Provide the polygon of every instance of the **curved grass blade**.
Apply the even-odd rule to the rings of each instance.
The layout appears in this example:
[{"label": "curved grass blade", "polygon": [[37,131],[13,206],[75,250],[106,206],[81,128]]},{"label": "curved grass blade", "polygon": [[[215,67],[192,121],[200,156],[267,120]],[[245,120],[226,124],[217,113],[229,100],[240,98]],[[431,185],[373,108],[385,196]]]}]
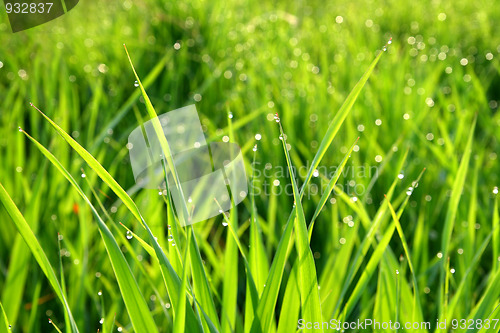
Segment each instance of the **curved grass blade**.
[{"label": "curved grass blade", "polygon": [[134,329],[138,332],[158,332],[157,328],[150,311],[139,288],[130,268],[120,248],[111,232],[101,218],[92,204],[78,184],[71,175],[57,159],[54,155],[36,140],[24,131],[23,132],[49,160],[66,178],[90,207],[97,220],[99,231],[102,237],[116,277],[121,293],[122,297]]},{"label": "curved grass blade", "polygon": [[[193,230],[191,228],[192,240],[190,247],[190,253],[191,265],[194,289],[203,307],[212,321],[220,331],[220,326],[211,291],[208,282],[207,276],[202,263],[201,257]],[[124,44],[126,53],[132,69],[142,93],[146,106],[147,111],[151,119],[155,131],[158,137],[159,142],[167,163],[174,179],[176,187],[179,192],[181,197],[184,197],[180,183],[170,151],[169,145],[164,134],[163,130],[155,110],[147,94],[135,69],[127,49]],[[184,218],[189,219],[189,214],[185,203],[182,199],[182,214],[177,214],[179,219]],[[188,225],[185,220],[182,225]]]},{"label": "curved grass blade", "polygon": [[[330,124],[325,135],[311,164],[311,166],[308,172],[301,190],[306,187],[313,174],[314,170],[316,170],[323,157],[347,116],[350,112],[357,98],[384,52],[380,51],[361,78],[353,88]],[[387,44],[383,47],[387,49]]]},{"label": "curved grass blade", "polygon": [[[292,220],[295,216],[295,206],[289,217],[283,233],[279,242],[270,270],[265,287],[260,299],[257,313],[252,324],[251,332],[268,332],[271,323],[273,310],[276,304],[286,261],[287,251],[292,232]],[[312,174],[319,164],[349,112],[360,93],[381,57],[383,52],[380,52],[372,62],[367,70],[355,86],[340,109],[335,117],[330,124],[326,134],[323,139],[319,149],[314,158],[304,183],[301,188],[300,193],[301,198],[310,181]]]},{"label": "curved grass blade", "polygon": [[[87,163],[110,188],[118,197],[146,230],[148,234],[150,242],[155,250],[156,257],[160,264],[160,268],[165,282],[166,287],[172,302],[172,308],[175,314],[178,294],[179,290],[183,290],[179,287],[181,282],[178,276],[143,218],[134,202],[126,192],[97,160],[68,134],[46,115],[32,104],[31,104],[52,126],[63,138]],[[188,323],[190,332],[200,332],[199,322],[190,306],[186,304],[187,310]]]},{"label": "curved grass blade", "polygon": [[[358,248],[343,284],[343,287],[336,304],[333,316],[335,318],[340,315],[340,307],[348,290],[349,285],[351,284],[355,275],[360,267],[362,262],[375,238],[376,233],[383,219],[387,212],[387,204],[385,200],[376,214],[368,231]],[[392,198],[396,185],[400,179],[396,176],[392,184],[387,193],[388,198]],[[398,168],[400,170],[406,159],[409,151],[406,151],[402,159]]]},{"label": "curved grass blade", "polygon": [[78,332],[78,329],[74,320],[72,313],[62,289],[58,281],[55,273],[46,255],[38,241],[35,235],[19,210],[1,183],[0,184],[0,199],[10,216],[18,231],[21,235],[30,249],[34,257],[42,270],[49,281],[57,296],[63,305],[67,314],[70,319],[71,325],[68,329],[73,332]]},{"label": "curved grass blade", "polygon": [[[412,276],[414,291],[414,309],[421,309],[421,307],[418,288],[418,284],[411,258],[408,245],[405,237],[400,223],[399,218],[389,200],[385,195],[386,200],[388,200],[388,206],[394,221],[397,230],[403,246],[404,251],[408,261],[408,265]],[[420,319],[421,313],[417,314]],[[411,318],[414,320],[416,318]]]},{"label": "curved grass blade", "polygon": [[336,184],[341,175],[344,168],[353,150],[359,139],[359,136],[354,143],[345,155],[340,165],[336,170],[329,183],[326,190],[324,191],[315,211],[308,228],[309,230],[309,242],[310,242],[315,221],[316,220],[328,199]]}]

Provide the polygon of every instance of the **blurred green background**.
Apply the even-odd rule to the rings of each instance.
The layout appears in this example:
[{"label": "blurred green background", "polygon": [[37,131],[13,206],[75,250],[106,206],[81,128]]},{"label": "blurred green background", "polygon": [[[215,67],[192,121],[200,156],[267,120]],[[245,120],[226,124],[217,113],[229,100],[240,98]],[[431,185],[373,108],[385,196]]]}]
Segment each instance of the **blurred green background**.
[{"label": "blurred green background", "polygon": [[[437,317],[441,239],[448,201],[474,116],[478,116],[471,161],[456,218],[449,262],[454,271],[450,281],[450,298],[483,242],[492,231],[495,199],[494,187],[500,185],[498,160],[500,115],[498,109],[500,75],[500,7],[496,1],[424,1],[414,2],[357,0],[352,2],[296,1],[83,1],[59,19],[13,35],[3,6],[0,11],[0,179],[28,221],[54,266],[58,267],[58,232],[64,236],[61,254],[70,305],[82,332],[97,332],[101,316],[132,330],[92,214],[68,183],[18,130],[19,125],[51,150],[79,181],[82,166],[113,219],[141,233],[141,228],[111,192],[28,103],[34,103],[88,150],[132,196],[160,241],[168,245],[164,204],[156,192],[136,189],[126,146],[128,134],[148,117],[123,47],[125,42],[158,115],[195,102],[208,139],[220,142],[228,132],[228,110],[237,129],[231,140],[242,146],[250,178],[254,144],[258,143],[256,170],[267,169],[272,178],[256,178],[258,188],[279,178],[280,186],[270,185],[271,194],[255,196],[267,256],[270,262],[293,204],[293,197],[277,192],[291,181],[272,172],[286,165],[274,114],[279,112],[295,167],[310,163],[331,120],[369,64],[392,36],[391,43],[320,165],[337,166],[352,143],[360,137],[347,167],[375,169],[376,179],[365,174],[345,174],[339,181],[345,192],[355,193],[370,216],[374,216],[393,180],[402,172],[396,191],[403,196],[423,169],[427,168],[400,220],[412,252],[425,318],[433,321]],[[16,332],[52,332],[47,316],[64,328],[62,309],[35,261],[28,255],[17,255],[27,249],[4,209],[0,209],[0,296]],[[367,231],[362,225],[352,235],[349,220],[359,222],[358,216],[346,202],[334,194],[316,223],[311,243],[321,284],[332,284],[328,291],[321,290],[326,309],[333,310],[349,260],[347,253],[344,272],[332,270],[347,242],[356,247]],[[226,231],[219,216],[194,227],[219,310],[223,292]],[[455,310],[455,318],[466,318],[492,281],[499,267],[498,232],[465,282],[465,289]],[[137,243],[131,243],[141,260],[134,261],[126,250],[128,259],[159,326],[168,333],[172,324],[165,290],[159,288],[163,306],[137,265],[142,265],[154,283],[162,280],[160,272]],[[371,279],[352,316],[371,316],[381,277]],[[240,278],[238,284],[234,331],[241,331],[244,324],[245,279]],[[249,200],[237,207],[241,238],[248,244]],[[304,198],[305,217],[310,220],[321,194]],[[396,235],[389,249],[397,259],[404,252]],[[22,271],[9,269],[16,260],[23,260]],[[408,149],[408,157],[402,169],[397,166]],[[320,187],[324,182],[322,174],[312,181]],[[276,323],[279,318],[281,296],[276,309]],[[292,266],[286,265],[285,282]]]}]

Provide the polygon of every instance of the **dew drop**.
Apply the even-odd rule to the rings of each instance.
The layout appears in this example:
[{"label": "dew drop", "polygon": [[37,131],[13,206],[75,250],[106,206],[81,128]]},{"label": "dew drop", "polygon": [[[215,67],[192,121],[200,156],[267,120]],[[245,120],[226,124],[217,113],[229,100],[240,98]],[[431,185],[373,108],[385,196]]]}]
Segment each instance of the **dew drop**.
[{"label": "dew drop", "polygon": [[168,225],[168,230],[171,230],[171,225]]},{"label": "dew drop", "polygon": [[19,132],[22,132],[23,131],[21,127],[18,127]]},{"label": "dew drop", "polygon": [[223,213],[223,210],[221,209],[219,209],[219,213]]},{"label": "dew drop", "polygon": [[137,80],[134,82],[134,86],[136,87],[139,87],[139,84]]},{"label": "dew drop", "polygon": [[228,118],[231,119],[233,118],[233,116],[232,112],[229,112],[228,114]]},{"label": "dew drop", "polygon": [[99,291],[98,294],[98,296],[102,296],[102,291]]},{"label": "dew drop", "polygon": [[499,192],[498,187],[494,186],[496,187],[494,187],[492,192],[494,193],[492,194],[498,194]]},{"label": "dew drop", "polygon": [[82,178],[85,178],[86,176],[83,172],[81,175]]},{"label": "dew drop", "polygon": [[12,328],[12,325],[9,325],[9,330],[13,329]]},{"label": "dew drop", "polygon": [[404,178],[404,174],[402,171],[398,176],[399,179],[403,179]]},{"label": "dew drop", "polygon": [[172,242],[174,240],[173,235],[169,235],[168,240],[170,242]]},{"label": "dew drop", "polygon": [[188,199],[188,203],[192,203],[192,199],[190,196]]},{"label": "dew drop", "polygon": [[176,246],[176,243],[174,242],[171,243],[172,246]]},{"label": "dew drop", "polygon": [[257,150],[257,144],[255,144],[253,148],[253,151],[256,152]]},{"label": "dew drop", "polygon": [[399,275],[399,270],[396,270],[396,274]]},{"label": "dew drop", "polygon": [[281,134],[279,137],[279,140],[283,140],[283,136]]},{"label": "dew drop", "polygon": [[101,318],[99,322],[101,324],[105,323],[104,322],[104,318]]},{"label": "dew drop", "polygon": [[52,320],[49,318],[48,320],[49,324],[52,324]]},{"label": "dew drop", "polygon": [[386,51],[387,49],[387,47],[385,45],[383,48],[383,51]]},{"label": "dew drop", "polygon": [[406,193],[408,196],[411,195],[414,189],[413,187],[409,187]]},{"label": "dew drop", "polygon": [[228,226],[228,223],[224,221],[223,220],[222,224],[224,227]]},{"label": "dew drop", "polygon": [[132,235],[131,231],[127,231],[126,236],[126,238],[130,240],[131,239],[133,238],[133,233]]}]

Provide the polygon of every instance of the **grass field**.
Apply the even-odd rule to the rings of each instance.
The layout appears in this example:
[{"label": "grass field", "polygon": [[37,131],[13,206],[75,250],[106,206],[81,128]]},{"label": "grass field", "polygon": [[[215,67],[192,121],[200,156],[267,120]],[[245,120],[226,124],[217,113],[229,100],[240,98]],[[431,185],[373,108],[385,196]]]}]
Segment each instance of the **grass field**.
[{"label": "grass field", "polygon": [[[107,1],[83,1],[61,18],[13,35],[3,6],[0,14],[0,332],[262,332],[333,331],[304,323],[370,320],[381,322],[430,323],[430,328],[346,328],[345,332],[500,332],[500,222],[498,205],[500,129],[500,61],[500,7],[494,1],[424,1],[405,4],[397,1],[307,2],[113,0]],[[195,103],[208,140],[237,142],[242,150],[251,191],[246,199],[228,213],[191,226],[181,228],[169,196],[136,187],[126,144],[130,131],[154,116]],[[139,78],[135,77],[123,45],[125,43]]]}]

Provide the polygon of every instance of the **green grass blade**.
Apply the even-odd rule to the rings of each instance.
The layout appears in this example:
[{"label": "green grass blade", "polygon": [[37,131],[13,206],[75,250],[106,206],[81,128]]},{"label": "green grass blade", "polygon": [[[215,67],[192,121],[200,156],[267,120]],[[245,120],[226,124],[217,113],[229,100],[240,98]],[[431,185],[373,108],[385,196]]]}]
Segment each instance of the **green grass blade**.
[{"label": "green grass blade", "polygon": [[121,293],[124,302],[134,329],[139,332],[158,332],[157,328],[149,309],[139,288],[131,270],[120,248],[111,232],[101,218],[81,188],[71,175],[50,151],[24,131],[23,132],[49,160],[66,178],[90,207],[97,220],[99,229],[111,262]]},{"label": "green grass blade", "polygon": [[[207,275],[204,269],[193,229],[191,230],[193,238],[190,247],[190,254],[193,282],[194,288],[202,306],[218,329],[220,329],[220,325],[218,320],[217,313],[208,282]],[[180,183],[170,151],[169,145],[164,134],[163,130],[155,110],[147,94],[135,69],[129,54],[125,46],[128,59],[142,93],[142,97],[144,98],[148,114],[150,117],[164,155],[175,182],[176,187],[179,192],[181,197],[184,197]],[[176,215],[181,219],[189,219],[189,214],[185,203],[182,199],[182,210]],[[188,225],[187,221],[183,221],[183,226]]]},{"label": "green grass blade", "polygon": [[[402,243],[405,254],[408,261],[408,265],[412,276],[414,292],[414,309],[421,309],[419,294],[418,288],[418,284],[415,272],[411,258],[408,244],[399,220],[399,218],[389,200],[388,202],[388,206],[394,221],[397,230]],[[421,318],[422,313],[417,313],[417,318]],[[414,313],[413,320],[416,320]],[[387,197],[386,198],[388,201]]]},{"label": "green grass blade", "polygon": [[296,331],[299,317],[300,309],[300,296],[299,285],[297,280],[297,276],[298,264],[294,263],[293,267],[286,285],[282,306],[280,313],[278,328],[277,333],[285,333],[292,332]]},{"label": "green grass blade", "polygon": [[[270,326],[272,318],[272,313],[276,303],[283,274],[285,265],[288,247],[292,232],[292,220],[295,216],[295,206],[289,217],[283,233],[279,242],[270,270],[263,293],[259,302],[258,312],[252,324],[251,332],[267,332]],[[380,52],[355,86],[338,112],[337,115],[331,123],[317,153],[316,154],[300,192],[300,198],[304,192],[307,187],[313,173],[321,161],[341,125],[350,111],[365,84],[372,73],[383,52]]]},{"label": "green grass blade", "polygon": [[492,261],[493,259],[492,272],[496,272],[498,268],[498,264],[500,256],[499,253],[500,253],[499,249],[500,245],[500,227],[499,229],[500,222],[498,202],[498,198],[496,196],[495,198],[494,208],[493,215],[493,221],[492,225],[493,231],[493,256]]},{"label": "green grass blade", "polygon": [[353,150],[359,139],[359,136],[345,155],[339,166],[330,180],[326,189],[323,193],[319,202],[317,206],[308,228],[309,237],[309,241],[311,240],[313,228],[314,228],[314,224],[316,220],[328,199],[342,173],[342,172]]},{"label": "green grass blade", "polygon": [[[186,315],[186,297],[184,297],[183,293],[179,293],[178,300],[178,304],[179,310],[177,313],[176,318],[174,322],[174,333],[185,333]],[[188,271],[189,253],[189,249],[191,245],[192,233],[188,232],[187,240],[187,244],[185,250],[184,259],[185,257],[186,262],[183,267],[182,274],[181,284],[182,288],[185,288],[187,281]],[[193,229],[190,226],[189,229]]]},{"label": "green grass blade", "polygon": [[342,124],[350,112],[360,93],[368,80],[381,57],[384,52],[380,51],[363,75],[351,91],[331,122],[314,158],[311,163],[311,167],[308,172],[303,185],[302,188],[306,187],[312,176],[314,171],[319,165],[324,155],[330,146],[333,140],[340,128]]},{"label": "green grass blade", "polygon": [[78,330],[66,298],[58,281],[55,273],[46,255],[38,241],[35,235],[19,210],[1,183],[0,184],[0,199],[10,216],[18,231],[21,235],[30,249],[34,257],[42,270],[49,281],[57,296],[63,305],[71,321],[71,327],[68,327],[69,331],[78,332]]},{"label": "green grass blade", "polygon": [[[335,307],[333,314],[334,319],[340,315],[340,307],[348,290],[348,288],[351,283],[370,247],[375,238],[376,233],[379,228],[382,221],[387,213],[387,203],[384,201],[375,216],[365,236],[361,242],[355,255],[346,277],[344,281],[343,286]],[[396,185],[400,179],[396,176],[387,194],[388,198],[392,198]],[[409,151],[406,151],[401,161],[398,169],[400,169],[407,157]]]},{"label": "green grass blade", "polygon": [[473,138],[477,117],[476,115],[472,124],[469,134],[463,157],[462,158],[455,179],[452,189],[452,194],[448,206],[446,214],[441,242],[441,246],[443,257],[441,268],[440,279],[439,308],[439,317],[441,318],[444,314],[444,290],[445,280],[447,272],[446,267],[449,254],[449,248],[452,235],[459,202],[465,185],[465,181],[469,165],[472,149]]},{"label": "green grass blade", "polygon": [[[226,235],[226,245],[224,253],[224,273],[225,277],[223,280],[221,323],[221,333],[229,333],[235,330],[237,311],[238,275],[238,246],[236,243],[235,237],[229,231]],[[234,205],[234,201],[231,201],[231,207],[230,220],[228,225],[230,225],[230,230],[238,229],[238,212]],[[234,134],[232,124],[232,119],[229,117],[230,111],[228,108],[228,130],[230,140],[234,140]],[[223,214],[225,219],[227,219],[226,214]],[[230,180],[232,183],[233,179]],[[229,157],[234,158],[234,156]]]},{"label": "green grass blade", "polygon": [[322,322],[322,314],[318,288],[316,269],[313,255],[310,247],[306,221],[299,191],[287,146],[285,134],[282,127],[281,122],[279,122],[280,131],[282,138],[282,142],[290,175],[296,211],[295,221],[296,247],[298,254],[298,262],[297,277],[299,281],[299,287],[301,298],[301,309],[303,319],[307,322]]},{"label": "green grass blade", "polygon": [[0,328],[2,327],[4,328],[0,330],[4,330],[2,331],[7,332],[10,330],[11,330],[11,326],[9,323],[9,321],[4,309],[4,308],[1,302],[0,303]]},{"label": "green grass blade", "polygon": [[[64,139],[87,163],[121,200],[138,221],[144,226],[148,234],[151,243],[155,251],[160,266],[167,290],[172,300],[172,307],[175,312],[177,297],[181,284],[180,279],[172,267],[165,254],[156,240],[150,229],[144,220],[137,207],[131,198],[125,191],[107,171],[94,157],[53,121],[41,111],[35,107],[40,113]],[[196,332],[200,330],[195,314],[190,306],[186,304],[189,328],[192,332]]]},{"label": "green grass blade", "polygon": [[[258,303],[258,298],[264,287],[269,268],[264,245],[262,241],[261,233],[262,231],[259,222],[257,209],[255,203],[255,195],[252,190],[250,193],[251,208],[250,227],[250,247],[248,260],[250,269],[250,275],[254,277],[255,284],[252,288],[251,281],[247,278],[246,294],[250,294],[253,287],[256,287],[258,293],[257,298],[257,302],[255,305],[252,297],[246,297],[245,306],[245,324],[244,331],[249,333],[254,316]],[[253,171],[250,189],[255,189],[255,169]],[[256,153],[257,154],[255,149],[253,156],[253,161],[255,166]]]}]

